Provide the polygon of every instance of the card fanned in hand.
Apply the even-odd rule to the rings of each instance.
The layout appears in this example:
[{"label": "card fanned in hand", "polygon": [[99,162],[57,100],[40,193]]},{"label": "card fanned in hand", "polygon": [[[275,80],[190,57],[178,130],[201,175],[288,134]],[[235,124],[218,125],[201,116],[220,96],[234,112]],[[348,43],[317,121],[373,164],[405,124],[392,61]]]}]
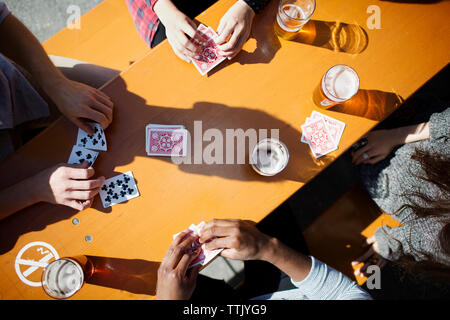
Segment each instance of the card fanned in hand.
[{"label": "card fanned in hand", "polygon": [[[205,266],[215,258],[223,249],[208,250],[205,248],[205,244],[201,244],[198,239],[191,245],[191,247],[188,252],[192,252],[200,248],[201,251],[195,259],[189,264],[188,268],[191,268],[197,265]],[[189,232],[185,237],[191,236],[193,235],[200,236],[200,231],[202,227],[206,224],[202,221],[200,224],[196,225],[193,224],[188,228]],[[173,239],[174,239],[182,232],[173,235]]]},{"label": "card fanned in hand", "polygon": [[226,57],[222,56],[218,47],[215,43],[213,39],[217,34],[212,28],[204,26],[203,24],[200,24],[197,29],[197,36],[199,36],[206,45],[202,45],[202,49],[200,53],[199,59],[192,58],[192,62],[197,69],[201,75],[205,75],[211,70],[226,59]]}]

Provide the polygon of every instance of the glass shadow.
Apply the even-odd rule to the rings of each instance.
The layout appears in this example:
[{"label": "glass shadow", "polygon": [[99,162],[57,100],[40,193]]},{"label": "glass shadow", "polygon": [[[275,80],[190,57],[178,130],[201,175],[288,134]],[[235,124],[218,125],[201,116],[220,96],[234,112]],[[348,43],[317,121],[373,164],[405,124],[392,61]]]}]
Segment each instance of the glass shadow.
[{"label": "glass shadow", "polygon": [[302,28],[290,41],[301,43],[323,48],[337,52],[343,52],[351,54],[358,54],[363,52],[368,46],[368,36],[364,28],[356,24],[349,24],[337,21],[327,21],[311,20],[302,27]]},{"label": "glass shadow", "polygon": [[387,92],[376,90],[372,90],[360,89],[355,96],[341,104],[336,105],[330,108],[329,110],[367,118],[371,120],[380,121],[384,119],[399,107],[403,102],[403,98],[397,94],[392,92]]},{"label": "glass shadow", "polygon": [[157,273],[160,263],[156,262],[137,259],[127,259],[93,256],[87,256],[88,259],[93,265],[94,270],[92,276],[87,279],[85,283],[127,291],[136,294],[156,295],[156,291]]}]

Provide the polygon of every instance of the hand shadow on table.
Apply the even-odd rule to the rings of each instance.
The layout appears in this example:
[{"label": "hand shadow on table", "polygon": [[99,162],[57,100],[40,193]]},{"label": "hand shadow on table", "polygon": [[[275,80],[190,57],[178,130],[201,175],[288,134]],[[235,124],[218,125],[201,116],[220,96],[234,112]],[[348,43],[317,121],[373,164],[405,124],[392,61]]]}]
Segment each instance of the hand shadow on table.
[{"label": "hand shadow on table", "polygon": [[[184,109],[147,105],[145,99],[128,91],[122,78],[118,77],[102,90],[115,99],[114,122],[105,130],[108,146],[108,152],[101,152],[95,163],[96,176],[102,175],[108,178],[121,174],[119,167],[131,164],[137,156],[177,165],[179,170],[190,174],[221,177],[225,179],[263,182],[267,183],[290,180],[306,183],[334,160],[335,155],[326,155],[316,159],[312,155],[308,145],[300,142],[301,134],[300,125],[305,119],[298,118],[298,127],[294,128],[290,124],[263,111],[236,106],[232,106],[202,101],[197,102],[190,108]],[[216,129],[223,133],[224,140],[222,148],[226,148],[226,129],[241,129],[245,132],[249,129],[267,129],[270,137],[270,129],[279,129],[279,139],[286,144],[290,154],[290,159],[286,168],[280,174],[270,177],[263,177],[256,173],[248,163],[248,158],[250,146],[247,137],[245,144],[245,164],[175,164],[170,157],[149,157],[145,150],[145,126],[150,123],[163,124],[182,124],[194,136],[194,121],[208,119],[203,125],[203,133],[208,129]],[[57,122],[31,141],[27,150],[36,155],[33,159],[16,156],[13,165],[22,169],[9,172],[6,182],[13,183],[20,181],[41,170],[67,160],[77,135],[77,128],[65,118],[61,118]],[[39,203],[34,206],[25,209],[3,220],[0,225],[0,255],[12,249],[19,236],[34,231],[42,230],[48,226],[59,221],[66,220],[69,228],[73,225],[69,219],[78,212],[65,206]],[[104,209],[98,195],[92,208],[105,213],[111,212],[111,207]],[[237,145],[236,140],[233,149],[236,163]],[[212,142],[202,141],[203,149]],[[51,153],[42,153],[41,149],[54,151]],[[56,141],[47,137],[58,137]]]},{"label": "hand shadow on table", "polygon": [[148,261],[139,259],[127,259],[92,256],[86,256],[93,263],[94,271],[92,275],[86,281],[88,284],[122,290],[135,294],[156,295],[157,272],[161,262]]}]

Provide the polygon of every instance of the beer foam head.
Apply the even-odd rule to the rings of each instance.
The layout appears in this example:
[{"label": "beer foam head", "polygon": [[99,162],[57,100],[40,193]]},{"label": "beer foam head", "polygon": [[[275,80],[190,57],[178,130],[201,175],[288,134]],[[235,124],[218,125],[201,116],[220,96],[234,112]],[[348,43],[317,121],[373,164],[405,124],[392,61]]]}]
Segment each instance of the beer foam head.
[{"label": "beer foam head", "polygon": [[259,173],[265,175],[273,175],[278,173],[284,169],[289,159],[287,148],[283,145],[277,140],[269,139],[264,139],[257,144],[254,149],[252,153],[252,163],[256,168]]},{"label": "beer foam head", "polygon": [[72,296],[76,292],[80,289],[83,283],[84,279],[83,271],[79,265],[72,261],[64,258],[55,261],[50,264],[47,268],[45,272],[45,288],[48,294],[53,297],[60,298],[64,298]]},{"label": "beer foam head", "polygon": [[329,93],[340,100],[344,101],[350,98],[358,91],[359,87],[359,79],[355,71],[349,67],[344,65],[337,65],[332,68],[327,72],[325,80],[325,86]]}]

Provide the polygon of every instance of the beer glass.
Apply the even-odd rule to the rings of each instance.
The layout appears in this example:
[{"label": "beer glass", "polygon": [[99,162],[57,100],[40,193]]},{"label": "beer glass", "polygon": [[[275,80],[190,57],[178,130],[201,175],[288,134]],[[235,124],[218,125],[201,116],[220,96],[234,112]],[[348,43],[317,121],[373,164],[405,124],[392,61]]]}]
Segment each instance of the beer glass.
[{"label": "beer glass", "polygon": [[281,0],[278,9],[274,28],[277,35],[285,39],[292,39],[302,27],[306,23],[308,22],[312,15],[315,9],[316,4],[314,0]]},{"label": "beer glass", "polygon": [[45,292],[51,297],[55,299],[65,299],[70,297],[80,290],[85,280],[91,276],[94,269],[91,262],[84,256],[78,256],[80,257],[68,258],[61,258],[50,263],[44,270],[42,276],[42,286]]},{"label": "beer glass", "polygon": [[261,175],[266,176],[271,176],[275,175],[283,170],[287,166],[289,159],[289,153],[287,148],[284,143],[283,143],[277,139],[271,138],[267,138],[258,142],[253,149],[250,158],[250,163],[254,170]]},{"label": "beer glass", "polygon": [[335,65],[327,71],[314,91],[313,96],[314,103],[319,107],[327,109],[335,105],[346,101],[354,96],[359,89],[359,78],[355,70],[348,66],[342,64],[340,65]]}]

